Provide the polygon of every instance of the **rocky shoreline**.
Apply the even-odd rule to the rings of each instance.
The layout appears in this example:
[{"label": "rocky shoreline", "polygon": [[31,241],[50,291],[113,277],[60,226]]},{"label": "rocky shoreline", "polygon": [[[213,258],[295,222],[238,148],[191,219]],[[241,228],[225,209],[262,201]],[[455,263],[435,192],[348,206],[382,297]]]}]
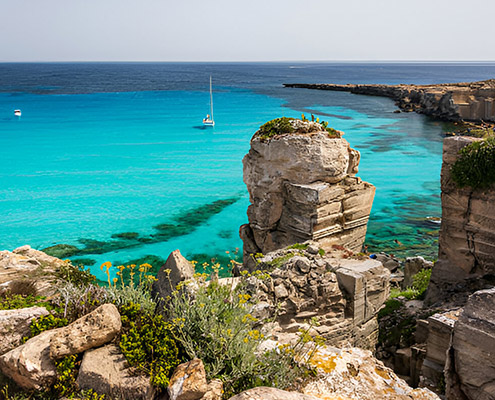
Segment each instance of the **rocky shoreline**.
[{"label": "rocky shoreline", "polygon": [[320,84],[286,83],[284,87],[349,92],[355,94],[388,97],[396,101],[397,106],[403,111],[408,112],[413,111],[448,121],[469,121],[481,123],[495,122],[495,79],[466,83],[451,83],[428,85],[419,85],[407,84],[395,85],[373,84]]},{"label": "rocky shoreline", "polygon": [[244,243],[244,264],[231,262],[236,276],[218,278],[219,264],[211,265],[212,274],[202,273],[177,250],[171,253],[156,275],[149,264],[112,267],[108,261],[101,266],[109,281],[98,283],[88,271],[26,246],[0,253],[0,399],[41,399],[78,398],[82,400],[134,399],[153,400],[262,400],[373,399],[436,400],[440,398],[469,400],[494,398],[495,298],[494,226],[490,211],[495,201],[494,187],[460,189],[450,167],[459,157],[459,148],[468,149],[477,139],[445,138],[442,177],[442,220],[439,261],[434,264],[416,256],[402,262],[387,254],[369,254],[363,246],[367,220],[373,200],[374,187],[356,177],[360,155],[342,137],[342,132],[303,117],[303,121],[281,117],[262,126],[251,141],[251,148],[244,161],[244,177],[250,196],[249,223],[239,229]]}]

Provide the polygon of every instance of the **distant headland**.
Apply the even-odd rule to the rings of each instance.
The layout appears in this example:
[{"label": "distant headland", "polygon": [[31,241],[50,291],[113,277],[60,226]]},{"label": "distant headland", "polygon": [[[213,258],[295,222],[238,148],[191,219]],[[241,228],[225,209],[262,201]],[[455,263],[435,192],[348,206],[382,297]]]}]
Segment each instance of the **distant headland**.
[{"label": "distant headland", "polygon": [[407,112],[415,111],[427,115],[449,121],[469,121],[477,123],[495,123],[495,79],[482,81],[463,83],[452,83],[425,85],[402,84],[398,85],[372,84],[319,84],[285,83],[284,87],[337,91],[344,91],[359,94],[388,97],[394,99],[400,110]]}]

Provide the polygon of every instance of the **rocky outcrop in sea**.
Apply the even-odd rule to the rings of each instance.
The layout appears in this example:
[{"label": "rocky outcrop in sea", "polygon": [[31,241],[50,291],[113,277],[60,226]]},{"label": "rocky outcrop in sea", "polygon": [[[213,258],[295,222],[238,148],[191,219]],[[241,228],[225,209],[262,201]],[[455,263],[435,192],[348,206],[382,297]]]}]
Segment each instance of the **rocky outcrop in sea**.
[{"label": "rocky outcrop in sea", "polygon": [[293,129],[288,128],[290,133],[277,133],[269,137],[264,136],[260,129],[252,138],[250,150],[243,160],[244,178],[250,197],[251,204],[248,209],[249,223],[239,228],[244,247],[243,268],[254,268],[253,255],[259,253],[265,254],[292,244],[309,240],[316,240],[323,249],[329,249],[334,244],[343,246],[349,250],[359,252],[363,244],[374,195],[375,187],[355,176],[358,171],[360,155],[342,136],[342,132],[329,132],[319,123],[306,121],[290,120]]}]

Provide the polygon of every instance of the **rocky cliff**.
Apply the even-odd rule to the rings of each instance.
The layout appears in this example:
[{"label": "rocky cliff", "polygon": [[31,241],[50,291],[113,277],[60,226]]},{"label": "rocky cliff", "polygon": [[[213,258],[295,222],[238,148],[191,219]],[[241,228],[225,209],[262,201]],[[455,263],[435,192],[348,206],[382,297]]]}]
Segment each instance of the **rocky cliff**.
[{"label": "rocky cliff", "polygon": [[441,301],[456,293],[469,293],[475,290],[484,288],[486,284],[493,284],[493,278],[495,274],[495,189],[473,189],[469,187],[458,188],[452,179],[451,169],[458,156],[459,150],[478,139],[466,137],[449,137],[444,140],[443,161],[441,176],[442,204],[442,221],[439,239],[439,253],[438,260],[433,270],[427,298],[429,302]]},{"label": "rocky cliff", "polygon": [[243,160],[244,172],[244,180],[249,192],[251,204],[248,209],[249,224],[243,225],[240,232],[244,245],[244,266],[250,269],[253,265],[252,254],[269,252],[299,242],[310,240],[317,240],[322,248],[328,248],[333,244],[343,245],[353,251],[360,251],[365,238],[366,228],[374,196],[375,187],[355,176],[357,172],[360,156],[338,132],[330,134],[321,124],[291,120],[294,127],[291,133],[279,134],[267,138],[257,132],[251,141],[251,148]]},{"label": "rocky cliff", "polygon": [[490,121],[495,122],[495,79],[477,82],[427,85],[392,85],[370,84],[349,84],[345,85],[331,84],[283,84],[287,87],[337,91],[345,91],[357,94],[380,96],[388,97],[394,99],[399,108],[405,111],[413,111],[448,120],[456,121],[460,120],[481,121]]},{"label": "rocky cliff", "polygon": [[257,268],[266,272],[266,279],[250,278],[252,296],[259,301],[252,313],[260,319],[273,321],[271,336],[282,342],[290,342],[292,337],[297,337],[298,332],[307,328],[309,320],[314,319],[318,322],[311,333],[322,336],[328,345],[337,346],[349,345],[374,350],[378,336],[377,313],[389,296],[390,286],[390,272],[378,261],[363,257],[345,258],[345,251],[336,250],[323,254],[314,242],[272,252],[257,260]]}]

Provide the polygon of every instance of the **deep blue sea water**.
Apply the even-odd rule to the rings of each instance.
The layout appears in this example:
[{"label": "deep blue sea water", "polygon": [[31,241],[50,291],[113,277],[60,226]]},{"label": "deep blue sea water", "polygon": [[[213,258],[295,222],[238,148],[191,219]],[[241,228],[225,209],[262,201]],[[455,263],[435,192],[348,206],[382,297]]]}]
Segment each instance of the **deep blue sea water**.
[{"label": "deep blue sea water", "polygon": [[[248,196],[242,180],[242,158],[249,148],[249,139],[261,124],[278,116],[299,117],[302,113],[313,113],[346,133],[344,137],[362,154],[359,176],[378,187],[366,238],[370,250],[384,250],[401,255],[420,254],[435,257],[438,226],[424,219],[429,216],[440,217],[439,179],[444,125],[414,113],[394,114],[396,108],[390,99],[342,93],[283,88],[281,83],[431,83],[481,80],[495,77],[495,64],[467,64],[221,63],[210,64],[190,63],[47,63],[43,64],[0,64],[0,248],[10,250],[24,244],[40,249],[57,244],[70,244],[86,250],[79,258],[92,259],[94,272],[103,261],[124,263],[149,255],[165,258],[176,248],[190,258],[207,259],[241,247],[237,228],[247,220]],[[208,86],[210,74],[213,78],[216,127],[202,129],[201,121],[208,110]],[[114,236],[125,231],[139,234],[127,239]],[[22,108],[22,118],[14,117],[13,110]]]}]

